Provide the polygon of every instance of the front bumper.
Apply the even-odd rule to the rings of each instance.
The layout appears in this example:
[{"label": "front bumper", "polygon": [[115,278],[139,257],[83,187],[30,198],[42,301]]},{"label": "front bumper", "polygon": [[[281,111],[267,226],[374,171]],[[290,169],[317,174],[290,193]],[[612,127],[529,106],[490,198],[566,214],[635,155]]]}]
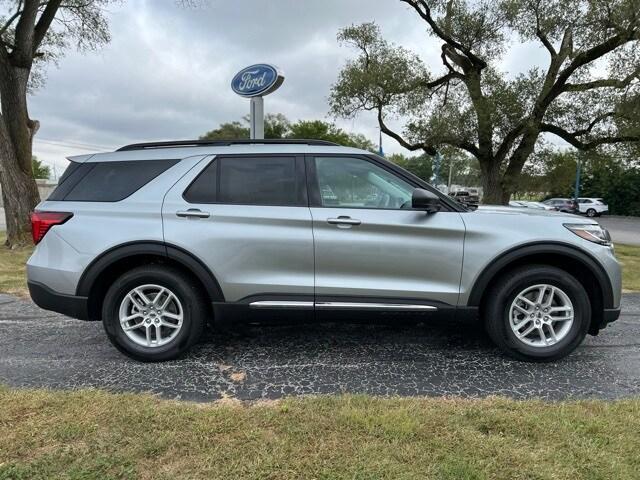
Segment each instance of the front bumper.
[{"label": "front bumper", "polygon": [[603,314],[601,325],[600,327],[603,328],[610,323],[613,322],[618,319],[621,313],[621,309],[619,308],[615,308],[617,309],[604,309]]},{"label": "front bumper", "polygon": [[83,320],[89,320],[88,307],[88,298],[86,297],[62,294],[54,291],[45,285],[34,281],[28,281],[29,292],[32,299],[40,308],[60,313],[75,318]]}]

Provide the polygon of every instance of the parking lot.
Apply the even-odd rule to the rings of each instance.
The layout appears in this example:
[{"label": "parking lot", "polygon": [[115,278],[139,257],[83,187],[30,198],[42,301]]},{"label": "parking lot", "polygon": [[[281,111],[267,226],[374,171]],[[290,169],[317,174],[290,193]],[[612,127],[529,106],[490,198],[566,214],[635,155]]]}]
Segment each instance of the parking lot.
[{"label": "parking lot", "polygon": [[0,382],[12,386],[64,388],[96,387],[119,391],[153,392],[165,397],[201,401],[230,397],[246,400],[279,398],[286,395],[349,393],[365,393],[383,395],[456,395],[468,397],[502,395],[518,398],[538,397],[548,399],[583,398],[617,398],[640,395],[640,294],[624,295],[622,317],[597,337],[591,337],[571,356],[557,363],[535,364],[517,362],[503,357],[474,324],[431,323],[419,325],[378,324],[370,326],[337,324],[254,327],[242,334],[209,335],[188,356],[178,361],[159,364],[138,363],[123,356],[110,345],[100,323],[78,321],[40,310],[30,302],[6,295],[0,295]]}]

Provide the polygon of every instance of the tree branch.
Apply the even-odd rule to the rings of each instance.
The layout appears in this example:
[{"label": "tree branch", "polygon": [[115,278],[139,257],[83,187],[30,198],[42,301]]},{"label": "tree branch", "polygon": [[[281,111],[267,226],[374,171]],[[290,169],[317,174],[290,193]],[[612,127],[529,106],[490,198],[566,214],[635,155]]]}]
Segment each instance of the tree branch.
[{"label": "tree branch", "polygon": [[40,46],[63,0],[49,0],[36,25],[34,31],[34,35],[32,53],[34,54]]},{"label": "tree branch", "polygon": [[557,56],[557,52],[544,33],[541,28],[540,23],[540,14],[539,16],[540,1],[538,1],[534,9],[536,20],[536,35],[540,40],[544,46],[549,52],[552,58],[554,58]]},{"label": "tree branch", "polygon": [[407,4],[413,8],[424,21],[426,21],[436,35],[441,39],[454,48],[463,52],[474,65],[480,69],[486,68],[487,64],[485,61],[478,57],[469,49],[454,39],[442,29],[439,26],[432,16],[431,11],[425,0],[399,0],[402,2]]},{"label": "tree branch", "polygon": [[635,71],[623,79],[603,79],[587,82],[575,84],[567,83],[564,87],[563,91],[568,92],[581,92],[594,89],[603,88],[616,88],[620,89],[625,88],[631,84],[636,79],[640,79],[640,66]]},{"label": "tree branch", "polygon": [[[400,135],[389,128],[384,121],[382,110],[382,106],[378,104],[377,113],[378,122],[382,132],[394,139],[403,147],[410,151],[423,150],[429,155],[434,155],[438,152],[434,145],[425,142],[413,143],[409,143]],[[477,157],[479,154],[478,148],[474,145],[468,142],[459,140],[450,139],[442,142],[443,143],[462,149]]]},{"label": "tree branch", "polygon": [[23,9],[16,26],[14,43],[15,47],[12,52],[11,56],[16,65],[26,68],[30,68],[32,61],[31,49],[33,41],[33,26],[35,22],[38,10],[39,4],[38,0],[25,0]]},{"label": "tree branch", "polygon": [[22,2],[20,1],[17,8],[15,13],[7,20],[0,30],[0,36],[6,32],[6,31],[11,25],[19,16],[22,12],[21,8],[22,4]]},{"label": "tree branch", "polygon": [[631,142],[640,142],[640,135],[636,136],[632,135],[600,137],[590,142],[584,142],[577,138],[576,132],[570,132],[558,126],[552,124],[542,123],[541,128],[542,131],[551,133],[561,138],[579,150],[591,150],[599,146],[607,144],[611,144]]}]

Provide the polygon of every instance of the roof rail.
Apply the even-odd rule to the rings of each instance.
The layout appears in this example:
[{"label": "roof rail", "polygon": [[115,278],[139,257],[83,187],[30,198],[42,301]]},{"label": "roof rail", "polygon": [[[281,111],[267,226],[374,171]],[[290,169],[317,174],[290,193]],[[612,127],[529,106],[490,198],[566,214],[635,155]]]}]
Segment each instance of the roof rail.
[{"label": "roof rail", "polygon": [[302,139],[238,139],[236,140],[191,140],[169,141],[129,144],[120,148],[115,151],[124,151],[167,148],[187,147],[210,146],[224,146],[239,145],[262,144],[283,144],[306,145],[339,146],[339,144],[324,140]]}]

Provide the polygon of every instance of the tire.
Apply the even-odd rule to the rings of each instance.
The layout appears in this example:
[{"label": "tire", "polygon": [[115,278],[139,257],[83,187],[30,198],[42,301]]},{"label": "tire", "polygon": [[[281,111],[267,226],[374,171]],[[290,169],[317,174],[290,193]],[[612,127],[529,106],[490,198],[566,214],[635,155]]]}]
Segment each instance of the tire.
[{"label": "tire", "polygon": [[[175,268],[158,265],[148,265],[133,269],[120,276],[109,289],[104,300],[102,314],[104,328],[111,342],[118,350],[134,359],[145,362],[157,362],[175,359],[184,354],[201,336],[208,312],[205,298],[199,287],[192,278]],[[138,307],[144,304],[143,297],[151,301],[155,300],[154,291],[158,293],[165,290],[158,298],[158,305],[147,304],[146,311]],[[120,318],[130,313],[137,318],[121,324]],[[144,297],[137,295],[128,296],[135,288],[143,293]],[[166,300],[167,306],[160,312],[160,305]],[[125,332],[124,325],[134,327]],[[172,327],[164,326],[171,323]],[[146,322],[150,325],[141,325]]]},{"label": "tire", "polygon": [[586,213],[587,217],[596,217],[597,215],[597,213],[595,209],[591,208],[589,209],[588,209]]},{"label": "tire", "polygon": [[[591,305],[584,287],[572,276],[561,269],[544,265],[531,265],[515,269],[501,276],[485,298],[483,317],[486,331],[495,344],[508,355],[518,360],[534,362],[548,362],[557,360],[570,354],[584,339],[589,329],[591,318]],[[520,294],[529,290],[535,298],[543,284],[554,288],[555,305],[571,305],[573,312],[573,321],[552,321],[557,334],[557,342],[549,345],[543,342],[540,328],[535,327],[535,321],[525,314],[520,312],[517,306],[513,306],[515,300]],[[533,324],[534,330],[522,339],[518,338],[511,325],[512,311],[517,316],[521,316],[522,320],[529,319],[531,323],[526,324],[514,319],[516,325],[523,324],[520,334],[525,333]],[[542,321],[548,317],[534,306],[519,302],[528,309],[527,313],[534,313],[546,337],[551,337],[549,329]],[[553,312],[548,315],[567,315],[571,312]],[[542,345],[531,345],[526,343],[538,342]],[[553,289],[547,288],[548,296]]]}]

